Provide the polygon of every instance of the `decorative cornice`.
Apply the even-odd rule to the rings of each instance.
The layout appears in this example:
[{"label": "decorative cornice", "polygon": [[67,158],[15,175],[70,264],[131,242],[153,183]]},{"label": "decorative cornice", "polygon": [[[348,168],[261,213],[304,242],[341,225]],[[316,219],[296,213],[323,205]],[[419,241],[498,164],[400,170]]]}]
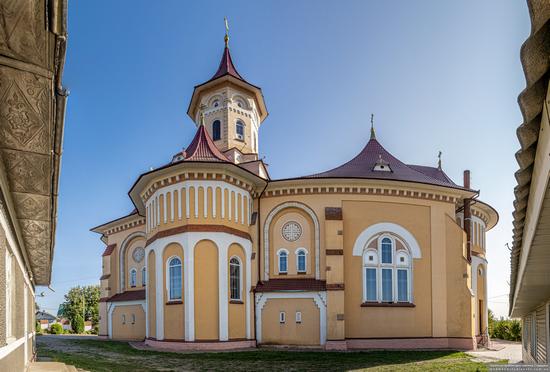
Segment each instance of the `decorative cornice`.
[{"label": "decorative cornice", "polygon": [[235,176],[231,176],[223,173],[209,172],[186,172],[176,175],[172,175],[156,181],[145,190],[141,195],[143,202],[146,203],[149,198],[153,195],[155,191],[161,188],[184,181],[195,180],[222,181],[233,185],[249,192],[252,196],[254,198],[258,196],[253,185]]},{"label": "decorative cornice", "polygon": [[353,194],[364,195],[387,196],[404,197],[417,199],[430,200],[452,203],[457,203],[460,198],[435,192],[406,190],[402,188],[394,188],[381,186],[377,187],[338,186],[311,186],[307,187],[301,186],[297,187],[285,187],[266,191],[263,196],[266,198],[284,196],[306,195],[325,194]]},{"label": "decorative cornice", "polygon": [[235,235],[247,240],[252,241],[251,236],[247,233],[243,231],[237,229],[222,225],[204,225],[190,224],[169,229],[158,232],[147,240],[146,247],[158,239],[182,233],[191,232],[223,232]]}]

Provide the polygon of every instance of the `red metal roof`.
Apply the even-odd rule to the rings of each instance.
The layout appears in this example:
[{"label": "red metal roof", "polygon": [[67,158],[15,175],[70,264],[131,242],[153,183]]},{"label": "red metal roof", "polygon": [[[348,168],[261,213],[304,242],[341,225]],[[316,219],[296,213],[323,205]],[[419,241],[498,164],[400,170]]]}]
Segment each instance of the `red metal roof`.
[{"label": "red metal roof", "polygon": [[[304,177],[302,178],[351,178],[384,179],[424,183],[456,188],[461,187],[453,182],[441,169],[431,167],[411,165],[407,165],[396,158],[383,147],[375,138],[371,138],[363,149],[355,158],[340,166],[328,171]],[[376,163],[389,165],[390,171],[386,171],[374,170]]]},{"label": "red metal roof", "polygon": [[145,300],[145,289],[141,289],[143,290],[125,291],[126,292],[116,294],[105,300],[105,302],[131,301],[140,300]]},{"label": "red metal roof", "polygon": [[319,280],[306,278],[302,279],[288,279],[271,279],[267,281],[258,283],[255,289],[256,292],[290,291],[326,291],[326,281]]},{"label": "red metal roof", "polygon": [[237,71],[232,61],[231,55],[228,46],[225,46],[221,61],[217,71],[209,81],[219,78],[226,75],[230,75],[238,79],[247,82]]},{"label": "red metal roof", "polygon": [[[203,125],[201,123],[193,139],[187,148],[181,154],[183,157],[183,161],[225,162],[229,162],[228,158],[217,148]],[[175,161],[177,161],[178,153],[174,157]]]},{"label": "red metal roof", "polygon": [[103,256],[107,256],[111,254],[113,254],[112,253],[116,247],[116,244],[111,244],[106,247],[102,255]]}]

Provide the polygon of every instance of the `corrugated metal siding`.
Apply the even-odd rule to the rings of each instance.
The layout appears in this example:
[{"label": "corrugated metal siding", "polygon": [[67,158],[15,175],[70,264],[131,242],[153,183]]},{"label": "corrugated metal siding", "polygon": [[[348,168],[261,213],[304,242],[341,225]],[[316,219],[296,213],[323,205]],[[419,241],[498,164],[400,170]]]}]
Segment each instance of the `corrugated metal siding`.
[{"label": "corrugated metal siding", "polygon": [[536,359],[538,363],[546,363],[547,355],[547,339],[546,309],[546,305],[537,308],[536,313],[537,341],[536,350]]},{"label": "corrugated metal siding", "polygon": [[525,317],[524,316],[522,325],[523,327],[523,347],[526,353],[528,354],[530,349],[531,331],[531,316],[529,315]]}]

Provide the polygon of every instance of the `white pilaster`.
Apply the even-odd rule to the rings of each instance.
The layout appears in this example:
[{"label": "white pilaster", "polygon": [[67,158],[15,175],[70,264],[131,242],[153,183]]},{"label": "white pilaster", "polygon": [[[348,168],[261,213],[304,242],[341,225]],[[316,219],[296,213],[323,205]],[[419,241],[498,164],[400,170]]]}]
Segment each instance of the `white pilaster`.
[{"label": "white pilaster", "polygon": [[194,307],[194,245],[187,241],[182,244],[184,248],[184,300],[185,314],[184,318],[185,324],[185,341],[195,341],[195,330]]},{"label": "white pilaster", "polygon": [[219,286],[219,337],[220,341],[228,341],[228,267],[228,253],[229,245],[219,242],[218,247],[218,260],[219,268],[218,272]]},{"label": "white pilaster", "polygon": [[155,242],[155,263],[155,274],[156,296],[156,340],[164,340],[164,294],[163,277],[164,269],[163,254],[163,250],[161,246]]}]

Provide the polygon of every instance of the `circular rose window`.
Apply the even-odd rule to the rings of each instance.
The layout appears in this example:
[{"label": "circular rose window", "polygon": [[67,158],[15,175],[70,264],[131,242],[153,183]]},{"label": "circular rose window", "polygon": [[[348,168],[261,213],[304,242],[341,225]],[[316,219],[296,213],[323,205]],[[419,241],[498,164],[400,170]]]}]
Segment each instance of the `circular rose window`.
[{"label": "circular rose window", "polygon": [[139,263],[143,260],[145,252],[144,253],[144,248],[140,247],[134,249],[132,256],[135,262]]},{"label": "circular rose window", "polygon": [[299,239],[302,233],[302,230],[301,225],[294,221],[290,221],[290,222],[285,223],[282,228],[282,235],[284,239],[291,242]]}]

